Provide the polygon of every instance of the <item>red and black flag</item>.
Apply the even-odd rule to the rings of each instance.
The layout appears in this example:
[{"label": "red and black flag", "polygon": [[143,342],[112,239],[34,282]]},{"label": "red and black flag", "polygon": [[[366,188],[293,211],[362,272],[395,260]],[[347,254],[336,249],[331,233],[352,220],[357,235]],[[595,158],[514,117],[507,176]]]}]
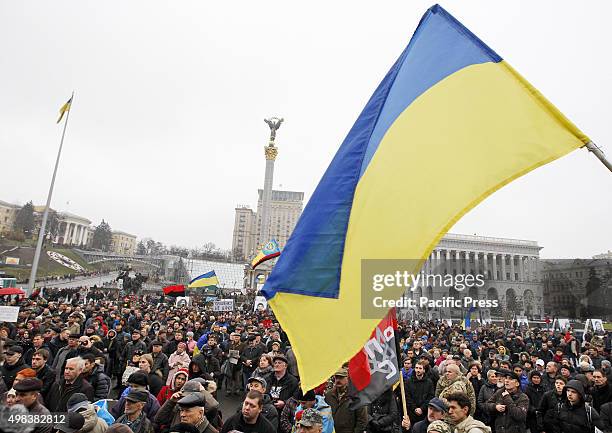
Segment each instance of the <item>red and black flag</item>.
[{"label": "red and black flag", "polygon": [[171,286],[167,286],[162,289],[165,295],[170,296],[176,297],[185,295],[185,286],[183,285],[173,285]]},{"label": "red and black flag", "polygon": [[398,362],[395,335],[397,328],[396,312],[394,308],[389,311],[372,333],[370,338],[361,351],[356,354],[349,362],[350,394],[353,400],[350,406],[353,410],[371,403],[396,384],[400,378],[400,372]]}]

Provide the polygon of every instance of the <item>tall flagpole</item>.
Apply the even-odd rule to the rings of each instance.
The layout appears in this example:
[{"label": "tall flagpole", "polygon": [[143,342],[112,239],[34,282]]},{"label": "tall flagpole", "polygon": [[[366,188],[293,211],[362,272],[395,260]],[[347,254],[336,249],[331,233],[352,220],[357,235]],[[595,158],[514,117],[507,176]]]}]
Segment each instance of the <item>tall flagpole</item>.
[{"label": "tall flagpole", "polygon": [[32,294],[35,286],[36,275],[45,234],[49,210],[55,181],[60,158],[69,117],[74,99],[74,90],[70,99],[70,105],[67,111],[63,130],[52,179],[50,186],[46,204],[40,229],[30,276],[27,293],[28,296]]},{"label": "tall flagpole", "polygon": [[584,146],[592,153],[612,172],[612,163],[609,162],[605,157],[603,153],[593,142],[589,142]]}]

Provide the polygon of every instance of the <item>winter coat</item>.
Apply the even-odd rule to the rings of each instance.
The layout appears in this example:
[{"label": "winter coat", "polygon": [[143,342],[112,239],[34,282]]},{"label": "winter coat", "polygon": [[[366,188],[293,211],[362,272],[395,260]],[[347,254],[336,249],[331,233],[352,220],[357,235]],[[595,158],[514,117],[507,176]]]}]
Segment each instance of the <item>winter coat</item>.
[{"label": "winter coat", "polygon": [[492,384],[487,381],[483,385],[480,389],[477,399],[477,404],[479,420],[483,422],[488,425],[491,423],[492,417],[487,411],[485,407],[486,402],[492,397],[494,393],[501,389],[497,387],[497,384]]},{"label": "winter coat", "polygon": [[[174,399],[168,398],[157,412],[154,419],[153,419],[156,424],[161,426],[163,425],[170,426],[180,422],[179,408],[176,401]],[[212,422],[218,420],[217,419],[219,404],[215,398],[207,391],[202,391],[201,393],[205,401],[205,410],[206,418]],[[214,422],[215,426],[218,424]]]},{"label": "winter coat", "polygon": [[451,382],[445,377],[440,378],[436,386],[436,397],[444,398],[449,394],[457,392],[462,392],[467,395],[471,402],[470,415],[474,415],[476,408],[476,398],[473,386],[465,376],[459,375],[456,379]]},{"label": "winter coat", "polygon": [[103,367],[99,365],[95,365],[91,372],[88,376],[83,376],[85,380],[87,380],[94,389],[94,399],[99,400],[108,398],[110,390],[111,384],[111,380],[103,371]]},{"label": "winter coat", "polygon": [[268,384],[267,390],[267,394],[271,396],[272,400],[281,400],[285,402],[291,397],[295,396],[299,386],[296,378],[287,372],[286,372],[284,376],[278,379],[273,374]]},{"label": "winter coat", "polygon": [[[153,420],[156,414],[160,408],[160,406],[155,396],[148,392],[148,399],[143,409],[143,411],[149,420]],[[109,412],[116,418],[124,414],[126,396],[123,394]]]},{"label": "winter coat", "polygon": [[170,368],[168,378],[165,384],[170,385],[170,377],[174,375],[179,369],[188,369],[190,364],[191,360],[190,356],[185,351],[181,354],[175,352],[170,355],[168,362]]},{"label": "winter coat", "polygon": [[485,424],[480,421],[473,419],[470,415],[464,420],[455,426],[454,433],[491,433],[491,428],[486,426]]},{"label": "winter coat", "polygon": [[[585,396],[583,384],[576,380],[570,380],[563,391],[563,399],[557,406],[555,415],[552,424],[553,427],[551,433],[591,433],[594,425],[601,430],[604,428],[598,412],[591,405],[585,405],[584,400]],[[576,390],[580,396],[580,401],[574,405],[570,404],[567,398],[567,386]]]},{"label": "winter coat", "polygon": [[29,368],[29,366],[25,364],[23,356],[12,366],[5,362],[0,368],[0,372],[2,375],[7,388],[7,389],[11,389],[13,385],[14,380],[18,372],[26,368]]},{"label": "winter coat", "polygon": [[325,401],[331,406],[334,422],[334,428],[336,433],[363,433],[368,423],[368,415],[366,407],[362,407],[356,410],[349,409],[350,399],[346,391],[341,397],[338,393],[336,387],[325,394]]},{"label": "winter coat", "polygon": [[[428,403],[434,396],[434,385],[430,378],[424,375],[422,379],[418,379],[414,370],[413,373],[409,379],[404,383],[405,390],[407,409],[412,424],[424,419],[427,415],[428,408],[427,407]],[[422,409],[422,414],[418,415],[414,412],[418,408]]]},{"label": "winter coat", "polygon": [[188,369],[180,369],[169,377],[171,385],[166,385],[158,392],[157,399],[160,405],[160,406],[164,404],[166,400],[168,400],[175,392],[180,391],[176,387],[175,381],[176,377],[179,373],[184,375],[187,381],[188,377]]},{"label": "winter coat", "polygon": [[66,384],[66,380],[57,381],[53,384],[49,392],[45,401],[45,406],[52,412],[67,412],[67,402],[72,395],[76,393],[81,393],[85,394],[90,402],[94,402],[94,389],[88,382],[81,377],[78,377],[73,384]]},{"label": "winter coat", "polygon": [[78,354],[77,348],[71,348],[70,346],[66,345],[58,351],[54,359],[52,367],[56,374],[56,381],[59,381],[63,379],[63,375],[64,369],[67,359],[69,359],[77,356]]},{"label": "winter coat", "polygon": [[[502,388],[495,393],[485,404],[485,408],[491,416],[495,416],[494,429],[496,433],[525,433],[526,429],[526,422],[529,405],[529,399],[527,395],[518,390],[513,394],[503,395],[506,389]],[[502,404],[506,406],[505,412],[498,412],[495,407],[498,404]]]},{"label": "winter coat", "polygon": [[539,432],[545,431],[546,433],[552,432],[554,420],[556,416],[557,408],[564,396],[557,394],[556,390],[551,391],[546,391],[542,397],[539,407],[536,414],[538,429]]},{"label": "winter coat", "polygon": [[295,419],[295,415],[297,411],[297,407],[301,404],[295,397],[291,397],[286,401],[284,406],[280,415],[279,430],[280,433],[291,433],[293,428]]},{"label": "winter coat", "polygon": [[396,401],[391,390],[388,390],[368,406],[368,418],[367,433],[389,433],[394,431],[394,424],[398,419],[398,410]]},{"label": "winter coat", "polygon": [[155,373],[159,370],[162,379],[165,384],[168,379],[170,369],[168,356],[162,352],[156,354],[151,354],[153,358],[153,365],[151,369],[152,372]]},{"label": "winter coat", "polygon": [[536,386],[532,383],[528,383],[525,393],[528,397],[529,401],[529,405],[527,417],[527,425],[532,431],[536,431],[537,421],[537,412],[540,408],[541,402],[545,393],[544,387],[540,384]]},{"label": "winter coat", "polygon": [[221,433],[227,433],[234,430],[245,433],[274,433],[275,431],[271,423],[260,414],[255,424],[247,424],[241,413],[236,413],[224,422]]},{"label": "winter coat", "polygon": [[91,403],[86,410],[80,410],[79,412],[85,418],[85,423],[78,433],[104,433],[108,428],[107,423],[102,419],[98,417],[94,406]]},{"label": "winter coat", "polygon": [[600,413],[600,417],[604,433],[612,433],[612,402],[609,403],[606,403],[601,406]]},{"label": "winter coat", "polygon": [[40,392],[44,400],[48,394],[51,387],[55,382],[56,378],[56,374],[49,366],[45,364],[37,373],[37,378],[41,380],[43,384],[42,388]]},{"label": "winter coat", "polygon": [[[332,410],[329,404],[326,402],[324,397],[320,395],[315,395],[316,400],[313,409],[317,410],[323,419],[322,429],[322,433],[332,433],[334,430],[334,424]],[[292,424],[293,426],[295,423],[295,414],[303,409],[301,405],[298,405],[295,409]]]},{"label": "winter coat", "polygon": [[143,341],[139,339],[138,341],[131,341],[126,344],[121,355],[121,361],[124,366],[127,362],[131,362],[135,351],[139,350],[145,353],[147,348],[146,345]]},{"label": "winter coat", "polygon": [[[217,378],[220,374],[220,367],[218,359],[211,355],[209,356],[203,354],[195,355],[189,365],[189,378],[191,379],[199,377],[202,377],[208,380],[212,380]],[[199,372],[196,372],[194,368],[197,365]]]},{"label": "winter coat", "polygon": [[599,411],[602,405],[612,401],[612,387],[609,382],[605,382],[607,383],[602,387],[594,386],[591,390],[592,400],[592,404],[595,409]]}]

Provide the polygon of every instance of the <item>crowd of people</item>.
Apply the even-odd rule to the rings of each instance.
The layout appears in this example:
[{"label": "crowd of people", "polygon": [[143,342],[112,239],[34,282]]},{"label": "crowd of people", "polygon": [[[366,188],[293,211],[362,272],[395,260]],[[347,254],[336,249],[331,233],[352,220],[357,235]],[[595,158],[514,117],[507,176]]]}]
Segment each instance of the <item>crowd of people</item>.
[{"label": "crowd of people", "polygon": [[[302,391],[296,358],[286,334],[271,313],[254,309],[251,297],[235,312],[214,312],[195,301],[192,305],[175,305],[174,299],[155,296],[124,298],[116,301],[102,296],[89,297],[85,305],[82,296],[63,298],[57,291],[44,298],[20,300],[19,322],[1,324],[0,431],[24,432],[141,433],[163,432],[250,433],[450,433],[527,433],[575,433],[612,432],[612,371],[610,361],[612,338],[609,332],[587,333],[579,340],[571,332],[487,325],[465,330],[438,322],[399,323],[397,333],[405,400],[399,386],[388,390],[368,406],[357,405],[348,364],[339,367],[330,380],[307,392]],[[54,424],[35,417],[31,426],[6,422],[9,413],[37,415],[65,414],[65,420]],[[236,411],[221,408],[220,402],[241,399]]]}]

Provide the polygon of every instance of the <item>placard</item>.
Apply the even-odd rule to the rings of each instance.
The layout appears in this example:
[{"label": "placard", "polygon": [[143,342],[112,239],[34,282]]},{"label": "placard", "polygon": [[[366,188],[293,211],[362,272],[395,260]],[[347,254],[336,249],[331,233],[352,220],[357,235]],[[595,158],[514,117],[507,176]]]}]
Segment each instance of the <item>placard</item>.
[{"label": "placard", "polygon": [[255,298],[254,307],[254,311],[257,312],[257,311],[262,312],[266,310],[267,308],[267,301],[265,297],[263,296],[256,296]]},{"label": "placard", "polygon": [[17,322],[18,320],[18,315],[20,307],[14,306],[0,306],[0,322]]},{"label": "placard", "polygon": [[213,311],[233,311],[234,309],[234,300],[232,299],[221,299],[223,300],[214,301],[213,304]]}]

